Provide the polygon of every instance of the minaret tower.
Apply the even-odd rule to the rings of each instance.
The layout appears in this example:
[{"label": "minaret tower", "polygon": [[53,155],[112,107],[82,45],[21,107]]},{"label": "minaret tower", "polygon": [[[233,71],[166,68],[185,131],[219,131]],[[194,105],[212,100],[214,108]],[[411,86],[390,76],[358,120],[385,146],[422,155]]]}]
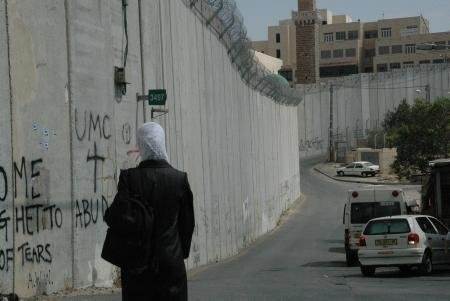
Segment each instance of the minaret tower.
[{"label": "minaret tower", "polygon": [[295,21],[296,25],[296,41],[297,63],[297,67],[296,76],[298,84],[309,84],[318,82],[320,77],[319,70],[319,50],[318,29],[320,22],[319,14],[316,8],[316,0],[298,0],[298,15]]}]

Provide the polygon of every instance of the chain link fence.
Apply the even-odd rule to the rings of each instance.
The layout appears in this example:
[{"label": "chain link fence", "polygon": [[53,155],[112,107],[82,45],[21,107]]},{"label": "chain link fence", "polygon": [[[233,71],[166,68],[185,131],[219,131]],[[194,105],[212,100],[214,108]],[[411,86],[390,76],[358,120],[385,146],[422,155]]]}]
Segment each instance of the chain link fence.
[{"label": "chain link fence", "polygon": [[302,100],[301,93],[290,87],[287,81],[282,77],[272,73],[262,64],[257,59],[254,52],[251,48],[251,42],[247,35],[247,31],[244,25],[243,17],[239,11],[234,0],[181,0],[202,20],[206,26],[210,27],[226,48],[231,61],[243,80],[251,87],[266,96],[271,98],[276,102],[284,105],[297,106]]}]

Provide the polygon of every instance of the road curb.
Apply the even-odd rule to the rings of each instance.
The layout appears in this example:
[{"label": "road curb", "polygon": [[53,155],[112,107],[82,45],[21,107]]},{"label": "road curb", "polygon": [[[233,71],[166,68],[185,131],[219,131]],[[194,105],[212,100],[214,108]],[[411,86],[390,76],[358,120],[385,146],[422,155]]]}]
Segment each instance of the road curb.
[{"label": "road curb", "polygon": [[336,181],[344,182],[349,183],[367,184],[376,185],[415,185],[413,184],[408,183],[390,182],[382,182],[384,183],[376,182],[370,182],[354,180],[342,179],[330,175],[316,167],[313,167],[314,170],[326,176],[327,177]]}]

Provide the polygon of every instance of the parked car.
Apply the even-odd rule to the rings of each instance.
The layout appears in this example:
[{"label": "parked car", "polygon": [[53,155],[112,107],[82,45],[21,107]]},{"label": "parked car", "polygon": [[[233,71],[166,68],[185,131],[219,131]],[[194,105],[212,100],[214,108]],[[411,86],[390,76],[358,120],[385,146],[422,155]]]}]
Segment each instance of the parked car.
[{"label": "parked car", "polygon": [[379,166],[367,161],[359,161],[357,162],[353,162],[344,167],[340,168],[337,169],[337,175],[341,176],[348,175],[357,175],[365,177],[366,176],[374,176],[378,173],[380,172]]},{"label": "parked car", "polygon": [[346,261],[348,266],[352,266],[358,262],[358,249],[359,239],[366,224],[370,220],[375,218],[396,215],[408,214],[408,201],[403,190],[388,188],[382,186],[378,186],[373,188],[350,190],[347,193],[347,200],[344,207],[343,220],[345,227],[345,245]]},{"label": "parked car", "polygon": [[433,271],[433,265],[438,264],[450,264],[450,255],[445,253],[445,242],[448,231],[447,227],[437,219],[433,217],[425,215],[401,215],[397,216],[387,217],[373,219],[368,222],[359,240],[359,248],[358,255],[361,267],[361,271],[364,276],[373,276],[377,267],[397,267],[403,272],[409,272],[413,266],[418,267],[421,273],[425,275],[430,275]]}]

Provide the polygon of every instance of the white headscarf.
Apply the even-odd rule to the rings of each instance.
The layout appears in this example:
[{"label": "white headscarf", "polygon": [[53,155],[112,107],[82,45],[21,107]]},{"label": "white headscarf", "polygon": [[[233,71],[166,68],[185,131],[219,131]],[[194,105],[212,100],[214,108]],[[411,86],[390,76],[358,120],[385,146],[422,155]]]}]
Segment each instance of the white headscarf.
[{"label": "white headscarf", "polygon": [[168,156],[166,152],[165,141],[165,134],[163,128],[158,124],[154,122],[148,122],[139,127],[137,134],[137,143],[139,148],[142,161],[149,160],[164,160],[168,162]]}]

